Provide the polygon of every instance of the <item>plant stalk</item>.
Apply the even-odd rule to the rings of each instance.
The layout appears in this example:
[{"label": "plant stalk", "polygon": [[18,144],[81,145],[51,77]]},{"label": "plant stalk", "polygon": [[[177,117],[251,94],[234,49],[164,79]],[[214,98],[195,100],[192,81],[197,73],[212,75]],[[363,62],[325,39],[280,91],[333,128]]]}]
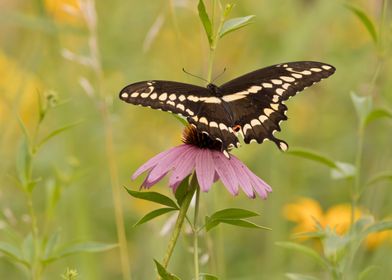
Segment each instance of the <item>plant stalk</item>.
[{"label": "plant stalk", "polygon": [[[213,37],[212,41],[210,45],[209,52],[208,68],[207,75],[207,80],[210,84],[211,83],[212,79],[212,73],[214,60],[215,56],[215,52],[220,38],[219,36],[220,30],[221,30],[225,20],[223,15],[221,13],[221,15],[218,28],[217,28],[216,32],[213,32]],[[212,1],[213,10],[211,18],[212,28],[214,28],[215,16],[215,10],[216,0]]]},{"label": "plant stalk", "polygon": [[96,89],[97,93],[100,98],[96,103],[97,107],[101,114],[104,129],[105,145],[105,151],[109,169],[110,181],[111,186],[115,220],[120,253],[120,260],[122,272],[122,276],[124,280],[131,280],[131,272],[129,256],[124,221],[119,181],[118,177],[117,166],[114,156],[113,131],[108,104],[103,93],[102,87],[103,73],[100,56],[97,29],[97,14],[95,8],[95,0],[88,0],[90,9],[90,16],[85,15],[85,19],[89,30],[88,44],[91,56],[91,67],[95,74],[97,83],[96,84]]},{"label": "plant stalk", "polygon": [[197,187],[197,183],[195,173],[192,177],[192,178],[191,182],[189,186],[189,189],[180,207],[180,209],[176,222],[174,229],[170,238],[168,246],[163,260],[162,265],[166,268],[167,268],[175,246],[182,228],[183,223],[185,219],[186,215],[192,199]]},{"label": "plant stalk", "polygon": [[359,125],[358,132],[358,141],[355,161],[356,175],[354,179],[354,182],[352,192],[352,199],[351,220],[351,227],[355,222],[355,210],[356,210],[361,191],[361,185],[360,187],[361,177],[361,169],[362,161],[364,133],[364,124],[363,120],[361,120]]},{"label": "plant stalk", "polygon": [[30,269],[31,275],[32,280],[39,280],[41,275],[40,251],[39,237],[39,233],[38,229],[37,220],[33,205],[32,193],[31,192],[27,192],[27,201],[29,212],[29,213],[31,220],[31,232],[33,241],[34,251],[33,258]]},{"label": "plant stalk", "polygon": [[198,221],[200,196],[200,188],[196,181],[196,197],[194,214],[193,231],[193,242],[194,252],[193,250],[194,256],[194,266],[195,280],[199,280],[199,262],[198,243],[198,236],[199,230],[197,225]]}]

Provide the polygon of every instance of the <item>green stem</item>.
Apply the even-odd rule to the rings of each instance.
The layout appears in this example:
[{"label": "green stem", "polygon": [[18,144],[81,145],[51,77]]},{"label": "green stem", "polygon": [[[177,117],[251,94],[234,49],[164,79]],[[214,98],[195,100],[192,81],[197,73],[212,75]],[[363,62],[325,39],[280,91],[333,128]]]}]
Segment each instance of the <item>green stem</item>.
[{"label": "green stem", "polygon": [[354,224],[355,220],[355,210],[357,206],[359,197],[361,192],[360,186],[361,178],[361,170],[362,160],[363,148],[364,128],[364,124],[362,120],[361,120],[359,125],[358,132],[358,142],[355,161],[356,175],[354,179],[354,182],[351,196],[352,196],[351,222],[351,226]]},{"label": "green stem", "polygon": [[199,212],[199,204],[200,192],[200,188],[196,181],[196,194],[195,209],[194,214],[193,233],[193,237],[194,257],[194,266],[195,280],[199,280],[199,262],[198,243],[198,234],[199,232],[197,224]]},{"label": "green stem", "polygon": [[381,19],[379,27],[378,47],[378,54],[379,56],[383,56],[384,54],[384,46],[383,41],[385,24],[386,20],[386,16],[388,0],[383,0],[382,4]]},{"label": "green stem", "polygon": [[[212,80],[212,73],[214,60],[215,56],[215,52],[220,38],[219,36],[220,30],[221,30],[225,20],[223,15],[221,15],[219,25],[216,31],[213,35],[213,39],[210,46],[209,53],[208,67],[207,76],[207,80],[210,84]],[[214,26],[215,10],[216,1],[214,0],[212,3],[213,7],[213,11],[211,19],[212,25],[213,28]]]},{"label": "green stem", "polygon": [[168,246],[163,260],[162,265],[166,268],[167,268],[175,246],[182,228],[183,223],[185,219],[190,203],[195,192],[197,184],[196,177],[197,176],[193,175],[192,180],[190,184],[189,189],[181,205],[179,213],[176,222],[173,232],[170,238]]},{"label": "green stem", "polygon": [[128,250],[124,222],[124,216],[122,208],[121,194],[116,161],[114,157],[114,153],[113,132],[110,118],[106,102],[104,102],[101,112],[104,125],[105,143],[106,157],[108,161],[109,172],[110,178],[110,183],[112,192],[112,196],[114,207],[115,221],[117,232],[117,236],[119,244],[120,255],[120,259],[123,279],[131,280],[131,273]]},{"label": "green stem", "polygon": [[41,272],[40,253],[39,234],[36,215],[34,210],[33,203],[32,194],[31,192],[27,192],[27,201],[29,212],[29,213],[31,220],[31,232],[33,241],[34,251],[33,259],[31,265],[30,269],[31,273],[31,279],[36,280],[40,279]]},{"label": "green stem", "polygon": [[212,73],[213,65],[215,54],[215,49],[211,48],[210,47],[209,53],[208,70],[207,75],[207,79],[208,83],[211,83],[212,79]]}]

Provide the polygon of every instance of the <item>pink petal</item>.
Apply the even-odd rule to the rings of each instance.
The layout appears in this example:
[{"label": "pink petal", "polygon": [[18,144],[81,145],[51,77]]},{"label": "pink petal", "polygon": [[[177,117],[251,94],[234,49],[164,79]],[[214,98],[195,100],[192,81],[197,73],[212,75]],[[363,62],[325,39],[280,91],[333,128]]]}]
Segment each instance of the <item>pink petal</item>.
[{"label": "pink petal", "polygon": [[254,187],[255,191],[259,194],[259,196],[265,199],[266,199],[268,195],[269,194],[267,193],[272,191],[272,188],[261,179],[252,172],[247,168],[247,172],[249,177],[252,181],[253,189]]},{"label": "pink petal", "polygon": [[166,154],[166,156],[160,159],[159,163],[151,169],[150,180],[154,181],[158,178],[163,174],[165,174],[169,171],[175,166],[177,161],[183,157],[184,153],[185,153],[190,149],[193,147],[189,145],[182,145],[180,146],[174,147],[176,148],[170,150],[170,153]]},{"label": "pink petal", "polygon": [[247,196],[251,198],[255,198],[255,193],[252,187],[252,182],[247,173],[247,169],[248,170],[245,166],[238,158],[231,154],[231,158],[230,162],[237,175],[237,178],[239,182],[240,186]]},{"label": "pink petal", "polygon": [[140,188],[144,188],[148,189],[157,183],[165,177],[167,173],[160,174],[162,175],[154,180],[151,180],[150,175],[151,172],[149,172],[149,173],[140,187]]},{"label": "pink petal", "polygon": [[160,160],[177,148],[178,147],[175,147],[160,153],[149,160],[137,169],[134,173],[131,178],[134,180],[141,174],[155,166],[160,162]]},{"label": "pink petal", "polygon": [[189,147],[192,147],[185,151],[177,158],[175,162],[173,171],[171,176],[169,180],[169,186],[175,189],[183,180],[185,177],[189,175],[194,168],[195,166],[195,160],[197,156],[201,149],[191,146]]},{"label": "pink petal", "polygon": [[212,184],[213,184],[215,171],[214,164],[211,151],[208,149],[201,149],[196,158],[196,173],[199,184],[202,191],[207,192],[210,188]]},{"label": "pink petal", "polygon": [[215,169],[217,173],[222,181],[222,182],[228,190],[228,191],[234,195],[237,195],[239,190],[238,187],[238,181],[235,172],[228,161],[230,161],[221,152],[217,151],[213,151],[213,157],[215,164]]},{"label": "pink petal", "polygon": [[214,177],[213,181],[214,183],[218,181],[219,179],[219,174],[218,176],[217,172],[214,171]]}]

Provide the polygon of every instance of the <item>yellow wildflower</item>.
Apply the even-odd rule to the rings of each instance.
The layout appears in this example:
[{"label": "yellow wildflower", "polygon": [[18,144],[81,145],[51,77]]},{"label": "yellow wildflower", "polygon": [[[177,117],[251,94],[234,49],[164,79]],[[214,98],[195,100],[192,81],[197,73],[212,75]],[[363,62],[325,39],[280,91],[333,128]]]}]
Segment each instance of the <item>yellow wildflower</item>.
[{"label": "yellow wildflower", "polygon": [[36,77],[20,68],[17,62],[7,56],[0,50],[0,124],[3,124],[8,119],[14,118],[14,109],[19,112],[22,118],[26,121],[31,118],[31,114],[36,111],[36,106],[32,105],[37,102],[37,93],[40,88],[40,83]]},{"label": "yellow wildflower", "polygon": [[317,201],[310,198],[301,197],[294,203],[287,204],[284,208],[284,216],[289,220],[296,223],[297,225],[293,231],[296,233],[315,231],[315,225],[316,221],[321,222],[323,218],[323,213],[321,207]]},{"label": "yellow wildflower", "polygon": [[390,229],[389,231],[385,231],[372,233],[368,235],[365,241],[365,246],[370,250],[372,250],[379,246],[383,243],[387,241],[392,241],[392,232]]},{"label": "yellow wildflower", "polygon": [[[339,204],[331,207],[324,213],[320,205],[317,201],[310,198],[301,197],[294,203],[287,204],[283,209],[283,213],[286,219],[296,223],[296,227],[292,230],[295,233],[311,232],[316,230],[316,221],[323,227],[328,227],[334,230],[338,235],[344,235],[349,230],[351,223],[351,205],[347,204]],[[379,232],[368,235],[364,242],[367,249],[371,250],[382,244],[387,240],[392,240],[392,231],[382,231],[384,232]],[[354,213],[354,221],[357,221],[363,214],[361,210],[357,208]]]},{"label": "yellow wildflower", "polygon": [[45,6],[49,15],[50,15],[57,21],[61,23],[76,24],[80,24],[82,21],[81,13],[80,12],[81,7],[78,0],[45,0]]},{"label": "yellow wildflower", "polygon": [[[323,226],[328,226],[336,231],[340,235],[345,234],[349,228],[351,224],[351,204],[339,204],[329,208],[325,214],[323,222]],[[358,220],[362,214],[359,209],[355,209],[354,217],[354,221]]]}]

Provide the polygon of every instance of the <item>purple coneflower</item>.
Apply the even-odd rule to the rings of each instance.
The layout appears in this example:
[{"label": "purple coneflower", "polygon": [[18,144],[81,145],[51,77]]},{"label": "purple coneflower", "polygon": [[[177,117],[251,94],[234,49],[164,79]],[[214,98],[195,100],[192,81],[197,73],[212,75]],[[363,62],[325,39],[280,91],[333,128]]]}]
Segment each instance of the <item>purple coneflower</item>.
[{"label": "purple coneflower", "polygon": [[145,171],[149,171],[148,174],[141,187],[149,188],[158,182],[171,171],[169,181],[169,185],[174,191],[184,179],[194,171],[195,171],[200,188],[203,192],[208,192],[214,182],[220,179],[229,192],[236,196],[239,192],[240,186],[249,198],[255,198],[256,194],[265,199],[272,190],[270,186],[252,172],[237,158],[232,154],[229,159],[220,151],[221,143],[210,138],[205,134],[201,133],[191,126],[184,129],[183,144],[175,147],[156,155],[136,170],[132,177],[133,180]]}]

